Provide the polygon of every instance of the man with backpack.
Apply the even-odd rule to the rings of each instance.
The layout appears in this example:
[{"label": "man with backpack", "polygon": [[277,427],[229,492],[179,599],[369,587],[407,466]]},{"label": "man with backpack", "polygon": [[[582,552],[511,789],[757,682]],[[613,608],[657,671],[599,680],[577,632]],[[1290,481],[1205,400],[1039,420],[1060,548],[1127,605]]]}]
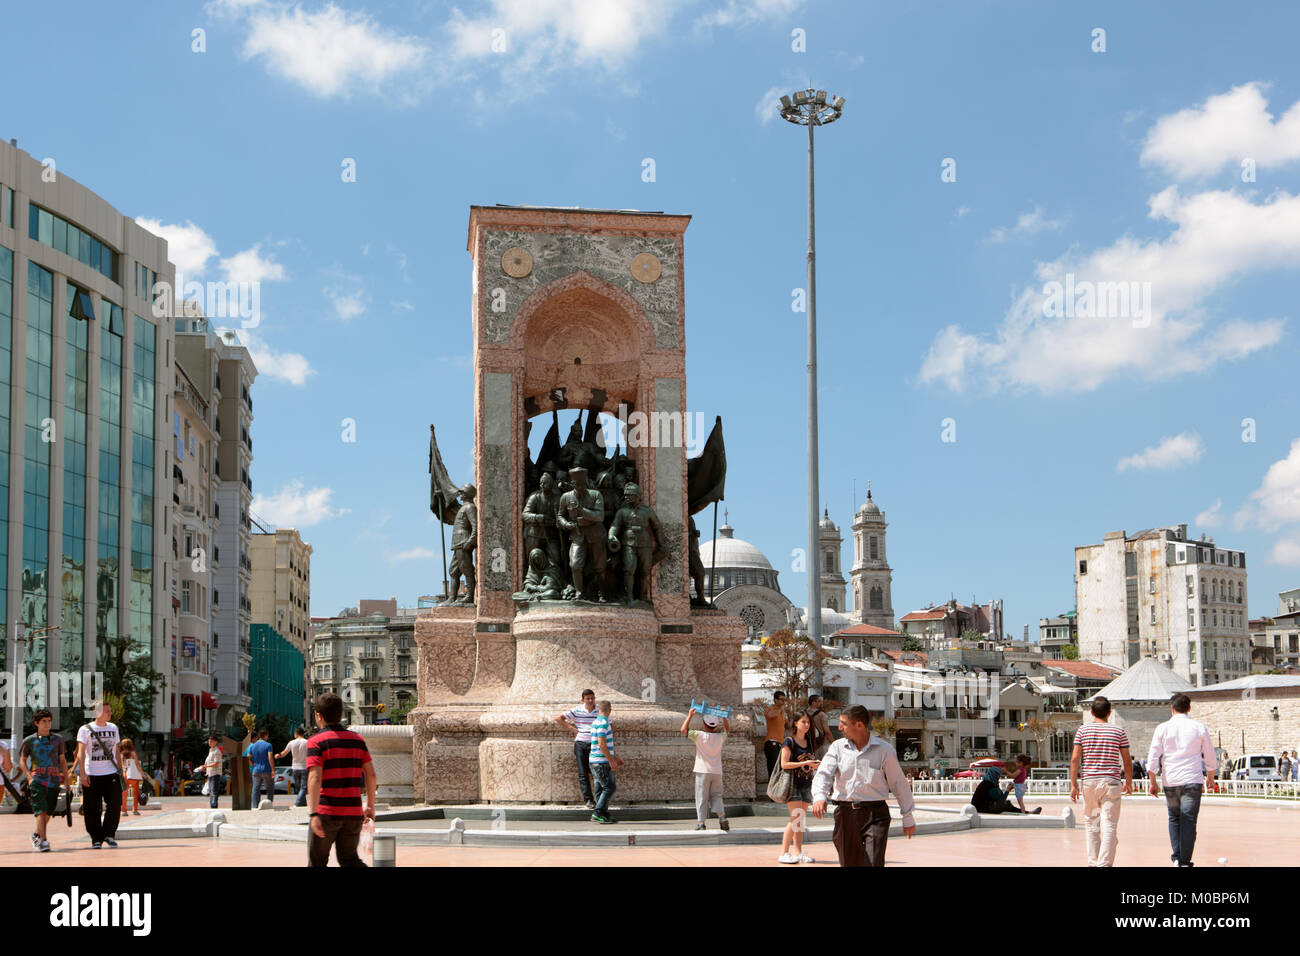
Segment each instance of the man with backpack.
[{"label": "man with backpack", "polygon": [[80,728],[77,735],[77,749],[74,763],[83,788],[83,813],[86,830],[92,841],[92,848],[99,849],[105,844],[112,849],[118,846],[115,837],[120,817],[122,794],[120,740],[118,727],[109,721],[111,706],[105,701],[97,701],[91,706],[96,719]]}]

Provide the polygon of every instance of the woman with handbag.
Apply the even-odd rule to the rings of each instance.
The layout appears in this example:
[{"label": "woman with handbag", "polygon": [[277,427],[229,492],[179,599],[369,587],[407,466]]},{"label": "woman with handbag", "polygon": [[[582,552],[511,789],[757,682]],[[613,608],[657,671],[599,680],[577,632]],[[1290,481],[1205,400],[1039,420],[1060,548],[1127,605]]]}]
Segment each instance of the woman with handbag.
[{"label": "woman with handbag", "polygon": [[[813,715],[805,709],[795,720],[792,734],[783,740],[779,761],[780,770],[789,777],[789,794],[786,802],[790,813],[790,819],[783,834],[781,864],[812,863],[813,859],[803,853],[803,847],[807,808],[812,801],[812,782],[819,763],[815,756]],[[794,853],[789,852],[793,841]]]}]

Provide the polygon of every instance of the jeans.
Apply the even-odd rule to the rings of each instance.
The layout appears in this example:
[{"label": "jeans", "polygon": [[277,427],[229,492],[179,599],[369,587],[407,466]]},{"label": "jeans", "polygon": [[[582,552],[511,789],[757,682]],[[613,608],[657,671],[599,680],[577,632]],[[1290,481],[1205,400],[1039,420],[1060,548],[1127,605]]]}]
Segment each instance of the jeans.
[{"label": "jeans", "polygon": [[1088,864],[1093,867],[1113,867],[1117,843],[1117,830],[1120,814],[1123,789],[1121,779],[1114,777],[1090,777],[1081,782],[1086,833]]},{"label": "jeans", "polygon": [[1203,790],[1203,784],[1187,785],[1164,788],[1169,818],[1169,833],[1171,845],[1171,859],[1181,866],[1192,866],[1192,858],[1196,835],[1197,818]]},{"label": "jeans", "polygon": [[590,764],[590,769],[595,781],[595,814],[606,815],[611,800],[616,788],[613,770],[610,764],[598,762]]},{"label": "jeans", "polygon": [[294,786],[297,793],[297,798],[295,806],[307,806],[307,783],[308,773],[306,769],[293,769],[292,774]]},{"label": "jeans", "polygon": [[768,777],[770,781],[776,762],[780,755],[782,746],[782,742],[768,739],[764,743],[764,752],[767,764]]},{"label": "jeans", "polygon": [[209,794],[210,808],[214,809],[218,807],[218,794],[220,789],[221,777],[217,776],[209,776],[207,780],[209,787]]},{"label": "jeans", "polygon": [[260,796],[264,792],[270,801],[274,801],[274,773],[252,773],[252,809],[257,809],[260,804]]},{"label": "jeans", "polygon": [[591,742],[574,741],[574,753],[578,766],[579,784],[584,802],[589,803],[593,802],[593,796],[589,770],[589,759],[591,748]]},{"label": "jeans", "polygon": [[121,779],[117,773],[88,777],[88,784],[83,791],[84,823],[87,832],[93,843],[99,843],[115,837],[120,818],[122,798]]},{"label": "jeans", "polygon": [[331,846],[335,847],[339,867],[365,867],[366,865],[359,857],[357,850],[364,820],[364,816],[335,816],[323,815],[318,817],[322,825],[325,835],[319,838],[308,827],[308,841],[309,867],[324,867],[328,865]]}]

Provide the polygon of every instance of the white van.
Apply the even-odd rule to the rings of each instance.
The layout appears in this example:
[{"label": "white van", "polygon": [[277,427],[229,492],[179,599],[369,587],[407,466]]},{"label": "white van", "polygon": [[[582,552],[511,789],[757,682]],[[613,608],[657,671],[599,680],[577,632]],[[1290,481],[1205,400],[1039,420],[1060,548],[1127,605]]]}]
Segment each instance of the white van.
[{"label": "white van", "polygon": [[1231,779],[1238,780],[1254,780],[1277,781],[1281,779],[1276,756],[1269,754],[1251,754],[1236,758],[1233,762],[1231,770]]}]

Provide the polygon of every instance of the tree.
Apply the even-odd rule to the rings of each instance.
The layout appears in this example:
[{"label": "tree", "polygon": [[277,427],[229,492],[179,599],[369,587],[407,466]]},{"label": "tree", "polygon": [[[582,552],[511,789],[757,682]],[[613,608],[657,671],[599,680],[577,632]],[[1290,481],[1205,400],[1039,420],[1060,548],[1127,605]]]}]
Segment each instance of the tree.
[{"label": "tree", "polygon": [[152,719],[155,700],[165,681],[165,675],[153,669],[149,656],[139,643],[128,634],[113,638],[106,638],[102,645],[104,698],[112,704],[112,719],[118,726],[123,737],[139,740]]},{"label": "tree", "polygon": [[1039,761],[1046,765],[1049,761],[1048,757],[1049,751],[1045,750],[1044,743],[1057,731],[1057,724],[1054,715],[1043,718],[1035,716],[1022,725],[1024,730],[1030,733],[1037,743]]},{"label": "tree", "polygon": [[1078,659],[1079,654],[1077,645],[1071,644],[1067,644],[1062,646],[1062,651],[1064,659],[1073,661]]},{"label": "tree", "polygon": [[984,635],[976,630],[969,628],[961,632],[959,639],[963,642],[969,642],[980,641],[984,639]]},{"label": "tree", "polygon": [[906,652],[920,652],[924,650],[924,644],[920,639],[912,635],[906,635],[903,639],[901,649]]},{"label": "tree", "polygon": [[173,747],[173,753],[181,760],[193,764],[197,764],[205,759],[208,751],[207,735],[196,721],[191,720],[186,723],[181,740]]},{"label": "tree", "polygon": [[898,729],[898,723],[896,719],[884,716],[880,716],[873,719],[871,723],[871,730],[878,736],[888,741],[892,741]]},{"label": "tree", "polygon": [[277,713],[259,715],[259,726],[268,730],[270,742],[277,753],[283,750],[293,735],[293,729],[297,725],[290,716]]},{"label": "tree", "polygon": [[399,698],[390,715],[393,725],[405,724],[407,715],[417,706],[417,699],[413,696],[409,696],[404,698]]},{"label": "tree", "polygon": [[764,681],[764,686],[774,690],[784,690],[788,701],[806,697],[811,687],[820,685],[822,681],[822,663],[832,656],[806,636],[798,635],[786,627],[770,635],[750,666],[754,669],[768,671],[768,676]]}]

